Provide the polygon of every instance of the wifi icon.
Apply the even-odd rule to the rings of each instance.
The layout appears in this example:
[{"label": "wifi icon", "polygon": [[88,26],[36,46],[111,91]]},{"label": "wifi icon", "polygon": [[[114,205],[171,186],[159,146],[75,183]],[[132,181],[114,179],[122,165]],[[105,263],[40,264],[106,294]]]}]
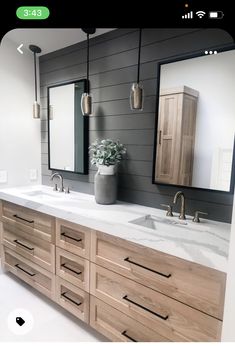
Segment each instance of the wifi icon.
[{"label": "wifi icon", "polygon": [[205,17],[203,16],[207,13],[203,11],[198,11],[197,10],[196,15],[200,18]]}]

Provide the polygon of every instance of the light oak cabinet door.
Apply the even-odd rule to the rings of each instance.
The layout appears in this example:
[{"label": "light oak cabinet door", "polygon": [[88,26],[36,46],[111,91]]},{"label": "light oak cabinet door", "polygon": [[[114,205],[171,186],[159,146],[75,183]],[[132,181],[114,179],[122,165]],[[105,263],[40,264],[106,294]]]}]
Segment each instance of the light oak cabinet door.
[{"label": "light oak cabinet door", "polygon": [[168,338],[173,341],[219,341],[221,332],[222,322],[210,316],[179,302],[147,287],[139,284],[111,271],[91,263],[91,294],[99,299],[104,301],[115,308],[149,328],[160,333],[164,337]]},{"label": "light oak cabinet door", "polygon": [[70,252],[76,255],[89,259],[90,249],[90,229],[84,226],[73,223],[60,219],[56,219],[56,245],[61,248]]},{"label": "light oak cabinet door", "polygon": [[79,288],[57,276],[56,277],[56,300],[58,304],[77,317],[83,321],[87,323],[89,323],[89,294]]},{"label": "light oak cabinet door", "polygon": [[109,340],[116,342],[159,342],[170,341],[156,332],[152,330],[147,327],[124,314],[116,309],[113,308],[102,301],[90,295],[90,325],[99,332],[106,336]]},{"label": "light oak cabinet door", "polygon": [[30,261],[17,253],[5,247],[4,248],[4,269],[12,273],[27,283],[34,288],[48,297],[54,300],[55,298],[55,275],[35,264]]},{"label": "light oak cabinet door", "polygon": [[4,246],[12,250],[35,263],[39,265],[50,272],[55,273],[55,246],[51,243],[31,235],[20,230],[18,228],[7,222],[7,223],[3,222],[3,239],[2,241]]},{"label": "light oak cabinet door", "polygon": [[198,92],[195,90],[184,86],[182,87],[164,90],[160,90],[159,104],[158,127],[157,132],[155,174],[155,181],[158,182],[180,185],[192,185],[192,179],[194,151],[197,103]]},{"label": "light oak cabinet door", "polygon": [[91,261],[97,264],[113,271],[153,289],[210,315],[222,320],[223,316],[226,274],[222,272],[160,252],[125,240],[96,231],[92,232],[91,243]]},{"label": "light oak cabinet door", "polygon": [[67,251],[61,249],[57,247],[56,250],[56,274],[74,285],[88,292],[89,292],[89,261],[81,257],[75,255]]},{"label": "light oak cabinet door", "polygon": [[55,219],[48,215],[26,208],[9,202],[2,201],[2,221],[10,225],[15,228],[15,230],[24,232],[46,241],[54,243]]}]

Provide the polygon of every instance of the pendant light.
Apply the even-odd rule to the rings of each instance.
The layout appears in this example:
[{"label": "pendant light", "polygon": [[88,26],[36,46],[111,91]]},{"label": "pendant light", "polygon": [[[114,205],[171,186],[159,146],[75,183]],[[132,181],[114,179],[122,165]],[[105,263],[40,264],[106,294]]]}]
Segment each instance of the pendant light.
[{"label": "pendant light", "polygon": [[131,88],[130,97],[130,105],[132,110],[143,110],[144,96],[144,92],[143,87],[140,83],[139,81],[140,71],[140,59],[141,47],[142,29],[139,29],[139,41],[138,58],[137,77],[137,82],[133,83]]},{"label": "pendant light", "polygon": [[35,87],[35,100],[33,106],[33,118],[36,119],[40,119],[40,104],[38,103],[37,96],[37,76],[36,59],[36,54],[41,53],[41,49],[38,46],[34,45],[29,45],[29,49],[33,52],[34,56],[34,69]]},{"label": "pendant light", "polygon": [[82,28],[83,32],[85,32],[87,35],[87,76],[85,86],[85,91],[82,95],[81,100],[81,107],[82,113],[84,116],[87,115],[91,115],[92,113],[92,97],[90,93],[89,76],[89,36],[90,34],[94,34],[96,30],[95,28]]}]

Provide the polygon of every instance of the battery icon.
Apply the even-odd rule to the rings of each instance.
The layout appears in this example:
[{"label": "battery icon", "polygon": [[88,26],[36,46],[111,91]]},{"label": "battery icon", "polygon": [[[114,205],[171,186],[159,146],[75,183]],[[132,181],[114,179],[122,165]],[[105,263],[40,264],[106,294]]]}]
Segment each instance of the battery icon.
[{"label": "battery icon", "polygon": [[210,11],[209,14],[209,18],[216,19],[222,19],[224,17],[224,13],[221,11]]}]

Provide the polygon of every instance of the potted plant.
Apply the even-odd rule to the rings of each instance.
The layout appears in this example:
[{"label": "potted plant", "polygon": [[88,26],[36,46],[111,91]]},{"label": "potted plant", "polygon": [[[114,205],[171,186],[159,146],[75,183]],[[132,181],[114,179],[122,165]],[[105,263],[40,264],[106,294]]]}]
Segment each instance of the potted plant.
[{"label": "potted plant", "polygon": [[103,140],[96,139],[89,148],[89,152],[91,157],[91,163],[97,166],[98,170],[95,176],[95,198],[97,203],[102,204],[111,204],[115,203],[116,199],[117,191],[117,177],[116,173],[117,169],[117,163],[120,162],[123,156],[126,152],[126,148],[119,141],[115,141],[111,139],[101,139]]}]

